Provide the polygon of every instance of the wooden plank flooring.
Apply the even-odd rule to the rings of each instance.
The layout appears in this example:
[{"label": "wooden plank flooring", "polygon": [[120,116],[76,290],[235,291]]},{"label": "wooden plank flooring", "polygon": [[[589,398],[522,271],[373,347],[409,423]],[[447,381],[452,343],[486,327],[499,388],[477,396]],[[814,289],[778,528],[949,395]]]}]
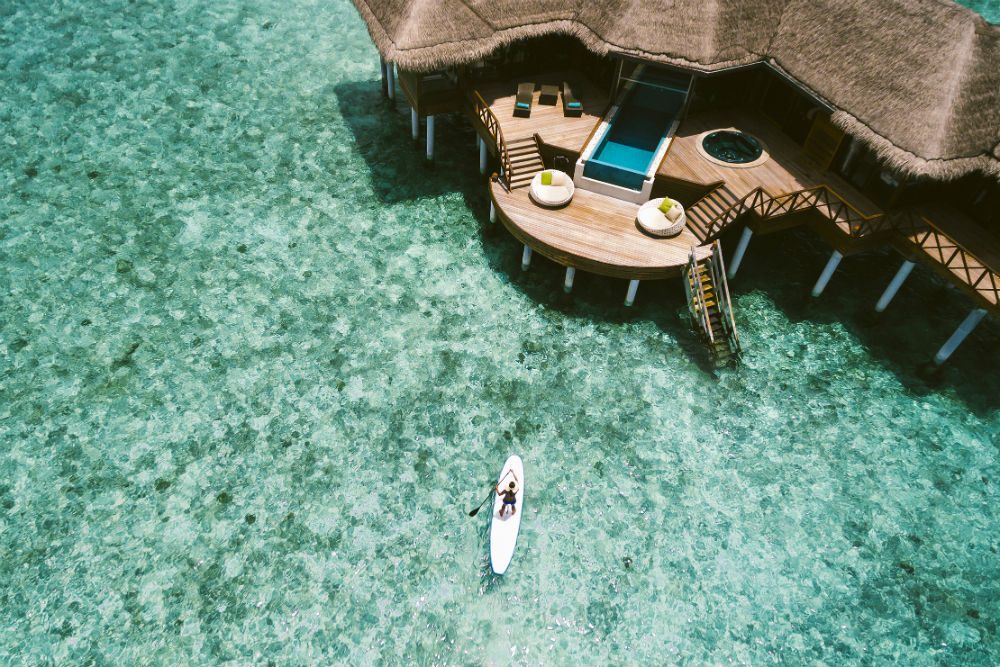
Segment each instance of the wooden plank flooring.
[{"label": "wooden plank flooring", "polygon": [[491,182],[490,189],[502,220],[514,236],[542,254],[563,265],[611,277],[648,280],[678,275],[687,262],[690,250],[694,247],[699,261],[710,256],[710,246],[699,246],[699,240],[688,229],[675,238],[657,239],[644,234],[636,225],[637,205],[602,195],[578,189],[569,205],[559,209],[542,208],[531,201],[527,188],[507,192],[499,183]]},{"label": "wooden plank flooring", "polygon": [[[586,140],[598,123],[608,104],[608,94],[577,73],[568,71],[555,71],[503,81],[478,84],[474,86],[500,121],[505,140],[509,142],[539,134],[545,143],[573,152],[580,152]],[[540,84],[560,84],[564,81],[569,81],[575,95],[584,107],[581,117],[566,117],[563,112],[561,92],[556,105],[539,105]],[[513,115],[517,86],[519,82],[534,82],[536,87],[530,118],[524,118]]]},{"label": "wooden plank flooring", "polygon": [[[775,196],[825,184],[865,215],[876,215],[882,212],[879,207],[843,179],[831,172],[820,169],[805,157],[801,147],[783,133],[780,129],[758,114],[736,110],[688,115],[680,125],[666,157],[658,169],[657,174],[705,185],[723,181],[739,199],[758,187],[763,187],[770,195]],[[697,150],[698,138],[703,132],[716,129],[737,129],[753,135],[763,141],[770,156],[764,164],[747,168],[727,167],[710,162]]]}]

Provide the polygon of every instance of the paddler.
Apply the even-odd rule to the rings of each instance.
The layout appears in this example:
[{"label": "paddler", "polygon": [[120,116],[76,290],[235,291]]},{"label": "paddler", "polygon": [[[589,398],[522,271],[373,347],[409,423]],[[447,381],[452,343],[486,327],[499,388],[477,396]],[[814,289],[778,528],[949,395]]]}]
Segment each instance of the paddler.
[{"label": "paddler", "polygon": [[516,513],[516,503],[517,481],[516,475],[510,470],[511,475],[515,478],[502,490],[498,484],[496,491],[501,497],[502,501],[502,505],[499,511],[499,515],[502,519],[506,508],[510,507],[510,517]]}]

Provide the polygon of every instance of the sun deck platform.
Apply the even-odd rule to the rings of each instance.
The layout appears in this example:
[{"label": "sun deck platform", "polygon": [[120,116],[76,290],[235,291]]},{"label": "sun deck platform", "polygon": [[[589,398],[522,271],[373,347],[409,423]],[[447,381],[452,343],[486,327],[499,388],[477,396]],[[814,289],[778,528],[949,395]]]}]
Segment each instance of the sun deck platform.
[{"label": "sun deck platform", "polygon": [[678,275],[688,262],[693,248],[698,262],[711,256],[711,248],[699,245],[699,239],[686,230],[676,237],[664,239],[654,238],[643,233],[636,225],[638,205],[584,190],[577,190],[572,201],[564,207],[556,209],[542,208],[530,200],[527,187],[508,191],[496,181],[490,181],[490,194],[502,222],[515,238],[558,264],[610,277],[640,280],[662,279]]},{"label": "sun deck platform", "polygon": [[[570,71],[555,71],[500,81],[476,84],[475,88],[499,121],[506,141],[511,142],[532,137],[536,132],[544,143],[568,152],[580,152],[586,141],[600,122],[602,115],[607,109],[609,99],[607,93],[578,73]],[[583,106],[583,111],[580,117],[568,117],[564,115],[561,97],[556,105],[543,105],[539,103],[540,87],[543,83],[558,85],[565,81],[569,81],[576,96]],[[530,116],[526,118],[513,115],[517,85],[523,82],[534,82],[535,88]]]}]

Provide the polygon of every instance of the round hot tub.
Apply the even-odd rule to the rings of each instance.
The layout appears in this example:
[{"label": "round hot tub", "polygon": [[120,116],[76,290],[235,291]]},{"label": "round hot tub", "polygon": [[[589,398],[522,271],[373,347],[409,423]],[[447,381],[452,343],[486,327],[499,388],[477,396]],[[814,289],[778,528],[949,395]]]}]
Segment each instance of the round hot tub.
[{"label": "round hot tub", "polygon": [[720,130],[707,133],[702,139],[701,146],[707,155],[718,161],[735,165],[748,165],[760,159],[764,152],[762,144],[753,136],[736,130]]}]

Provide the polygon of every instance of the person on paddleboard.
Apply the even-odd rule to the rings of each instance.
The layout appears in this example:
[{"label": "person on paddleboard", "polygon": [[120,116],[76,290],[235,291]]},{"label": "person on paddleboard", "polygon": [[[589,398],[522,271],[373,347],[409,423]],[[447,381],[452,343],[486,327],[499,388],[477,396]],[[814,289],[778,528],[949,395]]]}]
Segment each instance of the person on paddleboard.
[{"label": "person on paddleboard", "polygon": [[516,512],[516,503],[517,481],[516,475],[511,471],[511,475],[515,478],[502,490],[498,484],[496,490],[502,499],[502,505],[499,511],[499,515],[502,519],[505,513],[505,509],[510,508],[509,516],[513,516]]}]

